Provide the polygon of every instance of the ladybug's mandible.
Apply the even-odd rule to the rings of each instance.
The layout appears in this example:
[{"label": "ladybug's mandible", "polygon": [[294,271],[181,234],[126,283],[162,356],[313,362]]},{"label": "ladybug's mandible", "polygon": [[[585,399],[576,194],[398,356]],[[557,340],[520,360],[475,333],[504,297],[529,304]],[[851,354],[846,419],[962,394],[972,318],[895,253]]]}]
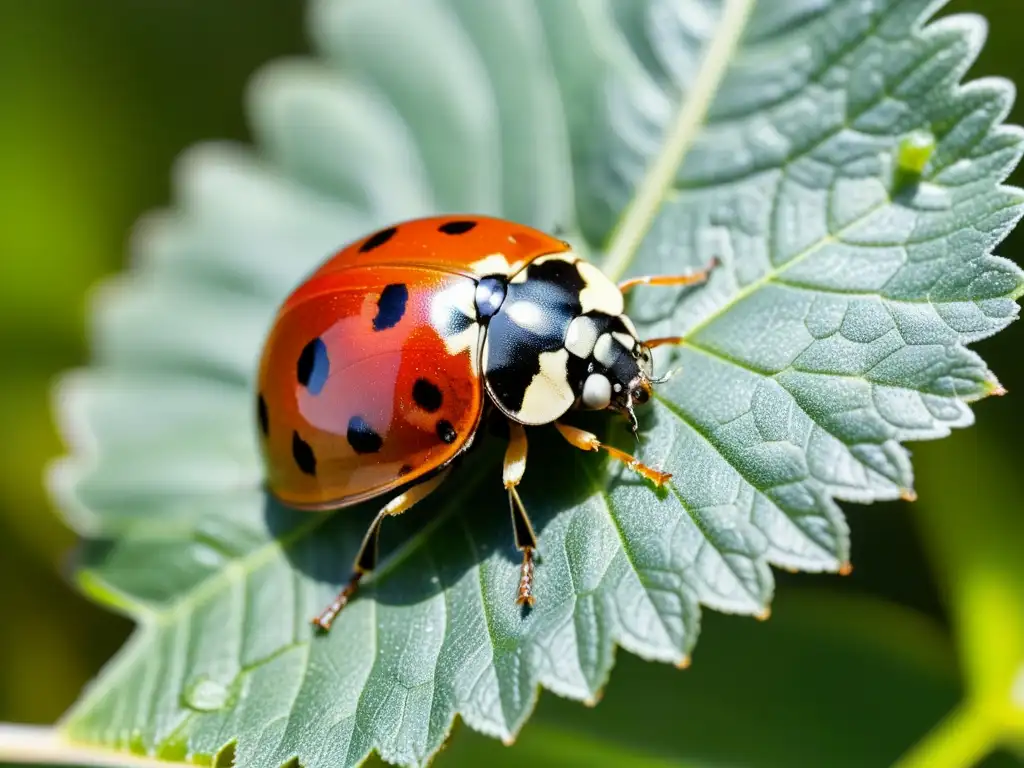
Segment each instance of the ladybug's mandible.
[{"label": "ladybug's mandible", "polygon": [[533,605],[533,560],[537,540],[516,488],[526,470],[526,426],[552,423],[571,444],[583,450],[603,450],[659,486],[671,477],[600,441],[595,435],[559,421],[573,407],[622,411],[636,430],[633,407],[649,400],[653,382],[651,348],[681,341],[676,336],[642,341],[624,310],[623,293],[638,284],[687,285],[705,280],[709,269],[684,275],[635,278],[615,286],[602,272],[573,252],[567,243],[525,226],[490,217],[445,217],[422,218],[390,227],[346,247],[328,260],[282,304],[264,349],[259,374],[258,415],[269,490],[288,506],[316,510],[336,509],[398,490],[402,491],[378,512],[363,540],[350,581],[315,623],[326,630],[354,593],[360,578],[375,567],[379,529],[384,517],[400,514],[435,490],[450,472],[452,460],[469,449],[486,410],[493,407],[508,420],[511,432],[502,476],[510,498],[516,545],[524,554],[517,602]]}]

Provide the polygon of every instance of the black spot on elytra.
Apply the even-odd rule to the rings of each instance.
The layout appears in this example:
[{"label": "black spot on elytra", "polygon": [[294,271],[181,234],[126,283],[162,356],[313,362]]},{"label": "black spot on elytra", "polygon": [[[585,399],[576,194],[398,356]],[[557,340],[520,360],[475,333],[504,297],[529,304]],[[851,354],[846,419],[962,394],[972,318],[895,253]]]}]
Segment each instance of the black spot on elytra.
[{"label": "black spot on elytra", "polygon": [[450,235],[460,235],[470,231],[477,225],[477,222],[468,220],[458,220],[456,221],[450,221],[443,224],[438,228],[440,232]]},{"label": "black spot on elytra", "polygon": [[365,253],[373,250],[388,242],[397,232],[397,227],[390,227],[376,233],[367,239],[359,248],[359,253]]},{"label": "black spot on elytra", "polygon": [[258,419],[261,432],[264,436],[268,436],[269,432],[269,418],[268,411],[265,399],[261,393],[258,397]]},{"label": "black spot on elytra", "polygon": [[407,464],[403,464],[399,469],[397,473],[399,477],[404,476],[408,474],[413,471],[413,467]]},{"label": "black spot on elytra", "polygon": [[378,311],[373,321],[373,327],[376,332],[394,327],[404,315],[408,299],[408,290],[406,285],[401,283],[394,283],[386,286],[382,291],[377,303]]},{"label": "black spot on elytra", "polygon": [[310,445],[303,440],[297,432],[293,432],[292,449],[293,457],[299,469],[304,473],[312,476],[316,476],[316,458]]},{"label": "black spot on elytra", "polygon": [[380,435],[360,416],[354,416],[349,419],[346,436],[348,441],[355,452],[361,454],[375,453],[382,447],[383,441]]},{"label": "black spot on elytra", "polygon": [[315,338],[304,347],[299,357],[297,365],[297,378],[299,383],[315,395],[319,394],[325,383],[329,373],[329,362],[326,345],[320,338]]},{"label": "black spot on elytra", "polygon": [[438,436],[441,441],[447,444],[452,444],[457,438],[457,434],[452,424],[448,420],[442,419],[436,423],[436,431]]},{"label": "black spot on elytra", "polygon": [[442,392],[436,385],[427,379],[423,378],[418,378],[415,383],[412,390],[414,401],[424,410],[428,412],[435,412],[440,408],[443,400]]}]

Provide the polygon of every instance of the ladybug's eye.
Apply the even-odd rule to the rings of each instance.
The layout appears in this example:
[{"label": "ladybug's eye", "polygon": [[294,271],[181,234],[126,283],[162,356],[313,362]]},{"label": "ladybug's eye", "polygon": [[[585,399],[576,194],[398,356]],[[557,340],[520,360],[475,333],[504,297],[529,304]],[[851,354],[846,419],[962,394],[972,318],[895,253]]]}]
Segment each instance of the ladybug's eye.
[{"label": "ladybug's eye", "polygon": [[647,403],[650,397],[650,393],[648,389],[644,388],[638,388],[631,393],[631,396],[634,403],[640,405]]}]

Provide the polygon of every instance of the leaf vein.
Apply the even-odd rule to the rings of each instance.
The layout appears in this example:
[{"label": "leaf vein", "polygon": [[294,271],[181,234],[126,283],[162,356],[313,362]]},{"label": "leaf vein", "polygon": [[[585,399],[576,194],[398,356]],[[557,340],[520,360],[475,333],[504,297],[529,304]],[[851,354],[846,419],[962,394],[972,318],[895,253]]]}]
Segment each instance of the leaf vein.
[{"label": "leaf vein", "polygon": [[677,172],[705,121],[715,94],[729,67],[730,58],[738,46],[754,5],[754,0],[726,0],[719,25],[699,66],[698,74],[688,95],[681,103],[674,122],[664,137],[661,149],[638,186],[636,193],[621,215],[611,234],[603,269],[613,280],[620,278],[630,264],[660,208],[666,192],[672,189]]},{"label": "leaf vein", "polygon": [[[667,639],[672,643],[673,633],[661,613],[656,602],[651,598],[649,586],[637,566],[625,536],[615,513],[615,508],[608,491],[602,484],[598,483],[594,486],[597,491],[597,496],[603,503],[607,518],[611,522],[612,527],[619,539],[621,549],[631,570],[635,575],[642,589],[647,600],[660,623]],[[589,470],[584,468],[584,472],[593,483],[594,478]],[[680,652],[684,652],[684,649],[680,648]]]}]

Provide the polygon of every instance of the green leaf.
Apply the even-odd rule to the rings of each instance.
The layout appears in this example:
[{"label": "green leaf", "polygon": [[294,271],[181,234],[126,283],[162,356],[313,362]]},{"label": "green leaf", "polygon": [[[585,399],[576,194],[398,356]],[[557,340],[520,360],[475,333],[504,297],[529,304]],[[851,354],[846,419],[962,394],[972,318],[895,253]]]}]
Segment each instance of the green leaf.
[{"label": "green leaf", "polygon": [[[78,579],[91,596],[137,619],[140,628],[65,720],[72,738],[168,758],[207,762],[226,749],[244,766],[356,764],[373,750],[392,763],[423,763],[440,747],[456,715],[477,731],[509,741],[528,719],[541,686],[567,698],[596,701],[608,678],[616,644],[647,659],[686,664],[697,640],[701,608],[764,616],[774,587],[770,567],[837,571],[848,561],[849,536],[836,499],[864,502],[912,495],[912,471],[902,441],[940,437],[973,418],[966,403],[1000,390],[993,373],[964,345],[998,331],[1016,316],[1023,275],[991,252],[1021,215],[1021,194],[1000,184],[1021,157],[1021,132],[1001,126],[1013,94],[1002,80],[958,85],[984,38],[975,16],[924,23],[939,4],[923,0],[529,2],[525,0],[319,0],[309,17],[320,58],[277,63],[254,80],[249,109],[261,152],[214,144],[191,151],[178,166],[175,208],[148,219],[135,238],[135,271],[102,293],[96,307],[95,365],[63,382],[59,407],[74,454],[54,471],[53,489],[86,541]],[[693,292],[639,288],[630,312],[651,336],[685,333],[688,341],[657,361],[682,368],[644,413],[642,458],[675,474],[664,495],[595,455],[574,452],[545,428],[533,430],[523,497],[541,537],[536,609],[524,618],[513,603],[519,569],[499,477],[500,446],[491,440],[441,493],[384,527],[383,564],[327,637],[314,637],[308,622],[343,582],[374,504],[328,516],[284,510],[261,493],[251,391],[255,361],[277,303],[326,253],[384,223],[439,210],[494,213],[549,229],[558,227],[614,275],[677,272],[720,259],[709,285]],[[934,139],[926,153],[908,162],[908,140],[925,132]]]},{"label": "green leaf", "polygon": [[[787,589],[770,623],[749,622],[716,614],[709,615],[697,665],[679,673],[623,653],[616,674],[598,708],[585,708],[559,697],[544,697],[513,749],[457,725],[455,738],[434,760],[438,768],[485,765],[500,768],[526,765],[649,768],[717,765],[758,766],[833,766],[839,768],[889,765],[956,702],[959,694],[956,657],[944,629],[922,614],[873,598],[818,589]],[[52,729],[13,727],[0,725],[0,752],[11,743],[20,759],[48,757],[55,763],[105,765],[102,750],[66,744],[53,738]],[[853,726],[870,711],[871,738]],[[756,678],[759,694],[742,697],[734,695]],[[153,765],[144,758],[134,758],[139,766]]]},{"label": "green leaf", "polygon": [[[793,766],[888,766],[957,701],[956,659],[942,629],[915,612],[875,599],[800,588],[782,594],[772,621],[762,624],[711,614],[694,667],[678,674],[624,655],[599,707],[589,710],[554,697],[545,697],[512,751],[482,737],[458,734],[436,760],[437,767],[486,765],[498,768],[529,763],[551,765],[630,765],[621,755],[673,761],[672,765]],[[576,763],[564,756],[543,758],[575,735],[587,759]],[[866,710],[871,712],[871,738],[855,726]],[[597,745],[596,754],[584,752],[586,744]],[[750,687],[750,696],[735,695]]]}]

